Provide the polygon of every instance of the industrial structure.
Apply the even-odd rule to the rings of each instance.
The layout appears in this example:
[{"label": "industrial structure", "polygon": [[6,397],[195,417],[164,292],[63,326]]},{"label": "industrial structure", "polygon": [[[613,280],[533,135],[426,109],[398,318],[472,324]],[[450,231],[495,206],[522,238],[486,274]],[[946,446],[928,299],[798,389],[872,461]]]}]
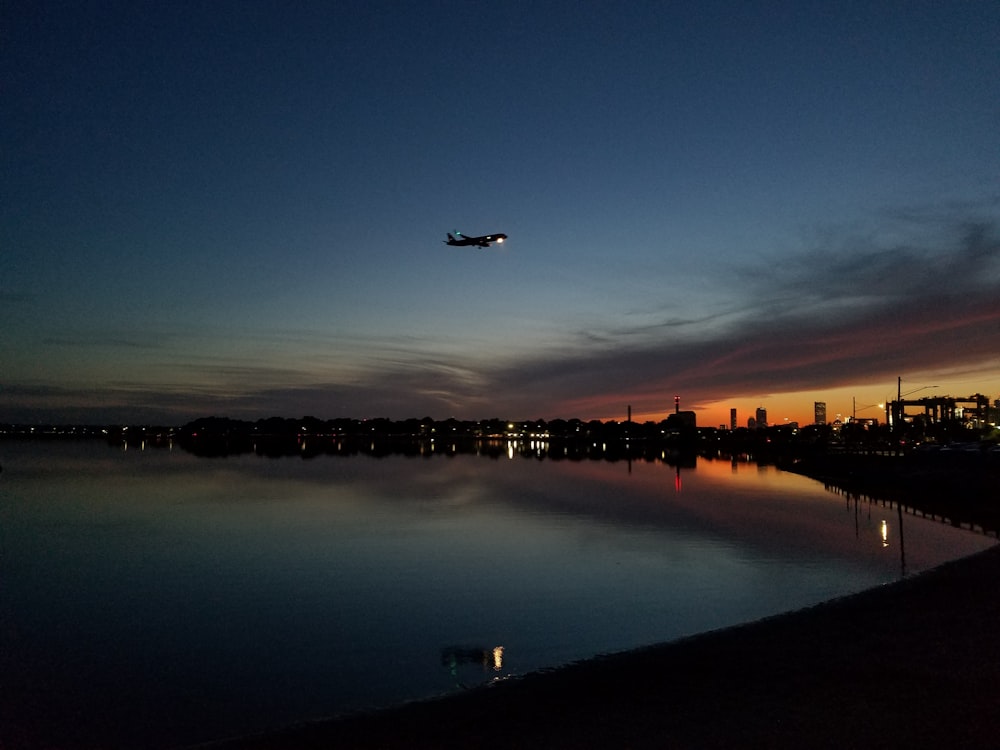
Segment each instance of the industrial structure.
[{"label": "industrial structure", "polygon": [[[945,422],[961,422],[974,427],[984,426],[988,423],[989,409],[989,397],[979,394],[966,397],[953,397],[949,396],[933,397],[926,397],[910,400],[899,398],[887,404],[887,418],[892,426],[897,427],[909,422],[921,421],[927,424],[935,424]],[[919,413],[907,413],[907,408],[917,408]]]}]

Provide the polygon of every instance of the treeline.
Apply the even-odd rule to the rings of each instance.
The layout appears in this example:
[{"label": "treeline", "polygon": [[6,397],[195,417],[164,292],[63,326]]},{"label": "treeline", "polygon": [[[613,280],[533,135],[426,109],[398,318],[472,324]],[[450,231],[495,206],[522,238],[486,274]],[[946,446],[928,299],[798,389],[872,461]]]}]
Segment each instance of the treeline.
[{"label": "treeline", "polygon": [[184,448],[200,455],[220,455],[248,452],[272,455],[335,453],[341,454],[364,453],[379,455],[394,453],[429,455],[433,453],[507,452],[511,440],[523,444],[518,450],[548,453],[549,444],[560,444],[562,456],[587,457],[595,453],[621,455],[628,445],[670,444],[674,448],[693,448],[698,440],[698,431],[691,425],[670,419],[643,423],[572,419],[512,421],[497,418],[474,421],[452,419],[436,420],[429,417],[402,420],[341,418],[325,420],[307,416],[299,418],[274,417],[253,422],[220,417],[201,418],[177,428],[174,437]]},{"label": "treeline", "polygon": [[222,417],[203,417],[184,425],[176,431],[180,437],[243,436],[302,437],[307,436],[349,437],[484,438],[538,437],[604,439],[658,439],[663,437],[696,432],[695,426],[674,415],[659,422],[628,422],[570,419],[511,421],[498,418],[474,421],[451,419],[440,421],[428,417],[395,421],[386,418],[364,419],[340,418],[325,420],[310,416],[295,418],[272,417],[253,422]]},{"label": "treeline", "polygon": [[940,458],[928,451],[941,449],[941,458],[951,458],[956,450],[998,458],[995,446],[1000,435],[995,429],[971,430],[959,424],[905,424],[899,432],[885,425],[847,424],[839,428],[829,425],[779,425],[756,429],[696,427],[693,412],[680,412],[660,421],[633,422],[568,419],[511,421],[496,417],[482,420],[411,418],[406,420],[299,417],[272,417],[253,421],[214,416],[200,418],[178,427],[117,425],[99,427],[0,424],[0,437],[29,438],[106,438],[109,443],[161,447],[177,444],[198,455],[222,455],[251,452],[272,455],[313,455],[324,453],[414,454],[504,451],[514,450],[528,454],[610,458],[660,456],[664,451],[717,455],[743,455],[760,463],[789,462],[808,456],[829,454],[897,455],[919,452],[926,461]]}]

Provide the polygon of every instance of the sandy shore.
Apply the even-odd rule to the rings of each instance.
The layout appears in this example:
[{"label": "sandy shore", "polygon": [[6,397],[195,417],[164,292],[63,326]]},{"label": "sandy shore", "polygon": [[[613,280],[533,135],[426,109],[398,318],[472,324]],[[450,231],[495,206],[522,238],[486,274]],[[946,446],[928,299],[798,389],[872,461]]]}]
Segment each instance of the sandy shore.
[{"label": "sandy shore", "polygon": [[348,748],[858,748],[1000,748],[1000,545],[996,548],[903,581],[815,607],[642,650],[596,659],[449,697],[212,745],[213,750]]}]

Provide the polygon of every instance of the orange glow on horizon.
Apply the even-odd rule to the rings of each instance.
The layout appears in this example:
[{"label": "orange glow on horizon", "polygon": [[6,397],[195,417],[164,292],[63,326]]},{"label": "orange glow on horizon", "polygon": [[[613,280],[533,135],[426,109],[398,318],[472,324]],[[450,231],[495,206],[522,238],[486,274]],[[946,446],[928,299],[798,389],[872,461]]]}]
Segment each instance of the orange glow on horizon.
[{"label": "orange glow on horizon", "polygon": [[[846,422],[853,417],[860,419],[876,418],[882,424],[886,419],[886,404],[896,399],[898,387],[905,397],[916,399],[935,396],[967,397],[976,394],[987,395],[991,404],[1000,397],[1000,370],[981,375],[963,374],[958,377],[932,373],[904,376],[901,386],[894,380],[878,385],[837,386],[825,389],[734,397],[730,399],[711,401],[698,400],[696,392],[689,397],[681,396],[680,410],[695,412],[698,427],[730,427],[730,409],[737,409],[736,427],[746,427],[749,418],[755,417],[757,408],[765,408],[769,426],[796,423],[801,427],[814,424],[814,403],[825,402],[827,424],[839,420]],[[638,423],[662,421],[674,413],[673,395],[665,390],[661,407],[653,410],[648,409],[648,396],[633,399],[632,420]],[[599,416],[579,418],[621,422],[626,421],[629,397],[624,396],[593,398],[590,404]],[[623,404],[619,410],[611,411],[607,408],[613,399]],[[578,403],[582,413],[587,413],[588,404]]]}]

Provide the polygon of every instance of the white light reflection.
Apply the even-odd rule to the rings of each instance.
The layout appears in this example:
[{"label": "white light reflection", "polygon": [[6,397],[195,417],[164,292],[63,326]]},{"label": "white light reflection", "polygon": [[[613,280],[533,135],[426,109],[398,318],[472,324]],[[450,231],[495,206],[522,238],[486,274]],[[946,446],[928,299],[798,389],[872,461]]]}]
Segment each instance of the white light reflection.
[{"label": "white light reflection", "polygon": [[888,526],[886,520],[882,520],[881,525],[881,532],[882,546],[887,548],[888,544]]},{"label": "white light reflection", "polygon": [[499,671],[502,669],[504,648],[503,646],[497,646],[492,649],[493,661],[493,671]]}]

